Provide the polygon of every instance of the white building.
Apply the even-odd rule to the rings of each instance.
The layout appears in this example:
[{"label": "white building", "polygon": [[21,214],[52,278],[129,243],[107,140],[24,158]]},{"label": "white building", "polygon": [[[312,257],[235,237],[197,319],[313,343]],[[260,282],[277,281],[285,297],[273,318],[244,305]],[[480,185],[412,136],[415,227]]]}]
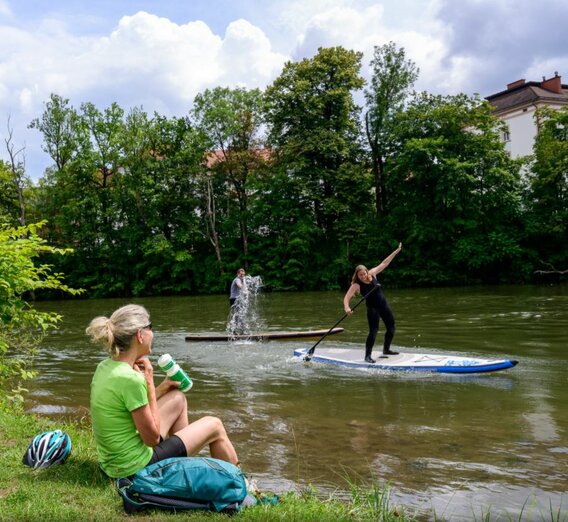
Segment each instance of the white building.
[{"label": "white building", "polygon": [[536,109],[545,106],[553,108],[559,108],[568,106],[568,85],[561,83],[561,78],[556,72],[554,77],[537,82],[532,81],[527,82],[523,79],[508,84],[506,90],[486,97],[489,103],[494,107],[493,114],[506,123],[507,129],[503,134],[502,138],[505,143],[505,148],[513,158],[532,154],[535,137],[537,133],[537,126],[534,115]]}]

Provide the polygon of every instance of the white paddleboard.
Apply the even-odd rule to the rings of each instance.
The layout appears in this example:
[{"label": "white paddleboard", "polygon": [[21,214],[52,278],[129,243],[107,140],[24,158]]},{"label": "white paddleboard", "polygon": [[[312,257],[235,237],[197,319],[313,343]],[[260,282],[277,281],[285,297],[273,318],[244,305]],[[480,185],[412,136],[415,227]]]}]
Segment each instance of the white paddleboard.
[{"label": "white paddleboard", "polygon": [[[356,349],[352,348],[317,348],[312,356],[311,361],[352,367],[390,370],[425,371],[447,373],[472,373],[491,372],[503,370],[516,366],[519,361],[504,359],[489,359],[449,355],[409,353],[401,353],[397,355],[382,356],[379,350],[371,356],[376,360],[375,364],[364,362],[364,347]],[[294,350],[294,356],[303,359],[309,350],[309,348]]]}]

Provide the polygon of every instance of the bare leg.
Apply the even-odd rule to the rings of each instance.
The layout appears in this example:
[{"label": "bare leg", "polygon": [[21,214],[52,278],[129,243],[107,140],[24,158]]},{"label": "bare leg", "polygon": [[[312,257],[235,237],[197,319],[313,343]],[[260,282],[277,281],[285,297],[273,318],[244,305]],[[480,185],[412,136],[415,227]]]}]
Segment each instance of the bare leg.
[{"label": "bare leg", "polygon": [[171,390],[157,400],[160,419],[160,434],[164,439],[173,434],[184,429],[189,424],[188,415],[187,400],[185,394],[177,390]]},{"label": "bare leg", "polygon": [[188,455],[196,455],[204,446],[209,445],[210,452],[211,456],[231,463],[236,465],[238,462],[238,458],[234,448],[226,432],[222,421],[216,417],[206,416],[188,425],[181,430],[175,433],[184,443],[186,447]]}]

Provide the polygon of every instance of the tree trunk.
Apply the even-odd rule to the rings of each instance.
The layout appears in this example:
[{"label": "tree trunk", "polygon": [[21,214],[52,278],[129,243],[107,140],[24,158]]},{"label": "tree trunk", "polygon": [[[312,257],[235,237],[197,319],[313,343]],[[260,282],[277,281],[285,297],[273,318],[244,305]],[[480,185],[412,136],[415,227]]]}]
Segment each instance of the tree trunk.
[{"label": "tree trunk", "polygon": [[207,236],[214,249],[216,258],[219,266],[220,274],[223,275],[224,273],[219,236],[216,229],[216,219],[215,215],[216,211],[213,191],[212,182],[209,176],[206,177],[206,193],[207,201],[206,214]]}]

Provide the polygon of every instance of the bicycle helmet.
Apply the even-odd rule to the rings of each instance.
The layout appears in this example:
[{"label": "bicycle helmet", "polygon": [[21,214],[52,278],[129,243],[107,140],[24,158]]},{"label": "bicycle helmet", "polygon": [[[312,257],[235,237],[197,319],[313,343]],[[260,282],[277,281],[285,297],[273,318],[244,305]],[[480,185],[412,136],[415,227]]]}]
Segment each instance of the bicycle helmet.
[{"label": "bicycle helmet", "polygon": [[60,430],[56,430],[42,433],[34,437],[23,457],[23,463],[28,466],[34,469],[45,468],[65,462],[71,451],[71,441],[68,435]]}]

